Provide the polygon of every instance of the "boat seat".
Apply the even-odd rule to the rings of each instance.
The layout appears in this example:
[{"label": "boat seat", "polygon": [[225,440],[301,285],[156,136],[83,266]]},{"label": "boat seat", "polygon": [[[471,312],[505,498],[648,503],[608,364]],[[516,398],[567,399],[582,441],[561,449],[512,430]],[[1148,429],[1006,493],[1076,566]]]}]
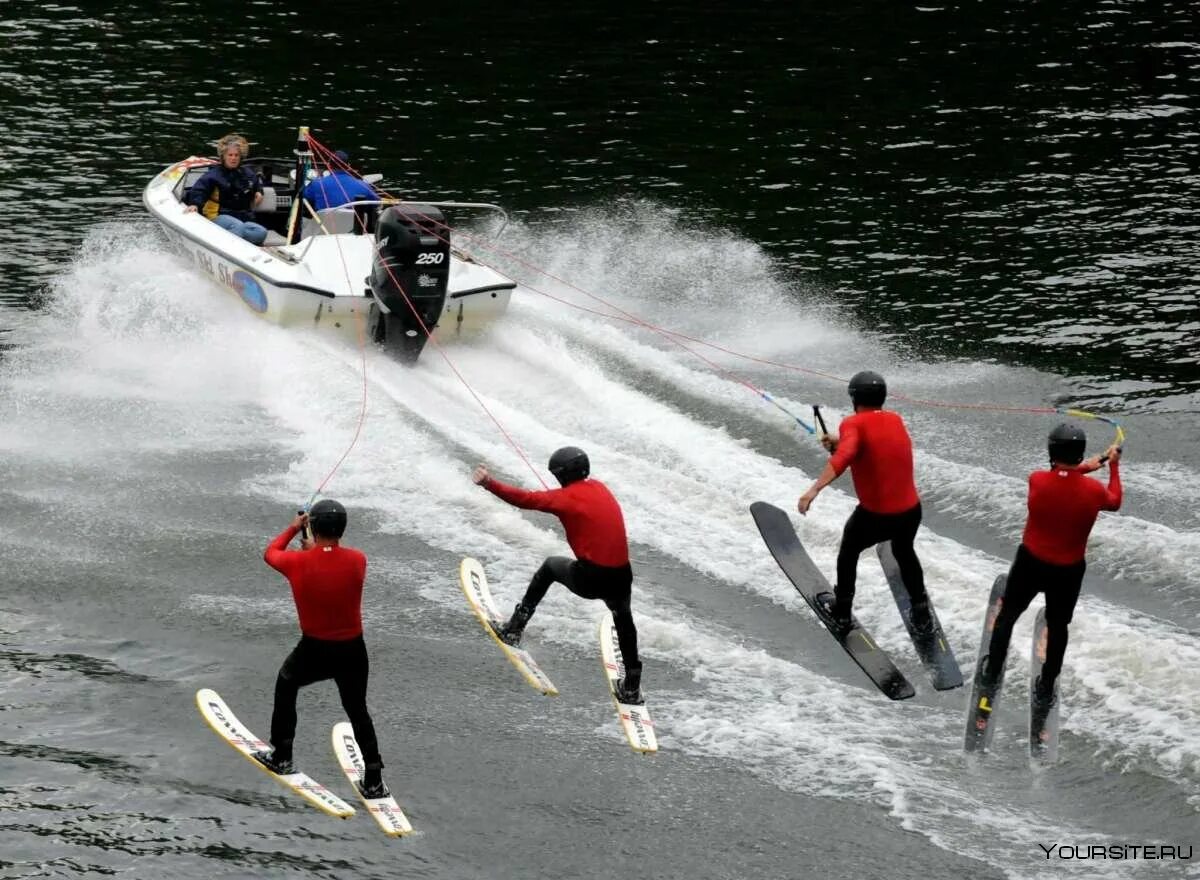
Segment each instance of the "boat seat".
[{"label": "boat seat", "polygon": [[258,205],[253,209],[257,213],[273,213],[277,210],[278,206],[276,190],[273,186],[263,186],[263,197]]},{"label": "boat seat", "polygon": [[[320,219],[320,224],[309,215],[303,221],[301,229],[302,237],[324,234],[348,234],[357,233],[361,234],[362,228],[355,219],[355,209],[351,207],[338,207],[321,210],[316,213]],[[368,214],[367,221],[367,232],[372,231],[372,219]]]},{"label": "boat seat", "polygon": [[182,202],[185,194],[190,187],[207,171],[210,166],[200,166],[187,169],[175,186],[173,191],[176,198]]}]

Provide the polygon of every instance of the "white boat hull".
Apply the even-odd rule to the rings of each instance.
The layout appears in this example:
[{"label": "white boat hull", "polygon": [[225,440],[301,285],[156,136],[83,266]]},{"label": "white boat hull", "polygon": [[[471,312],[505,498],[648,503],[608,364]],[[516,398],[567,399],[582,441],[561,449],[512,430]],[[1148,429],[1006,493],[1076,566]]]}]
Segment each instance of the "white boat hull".
[{"label": "white boat hull", "polygon": [[[189,257],[194,266],[218,286],[236,296],[246,308],[269,321],[283,326],[324,328],[355,339],[366,330],[368,314],[374,301],[367,283],[374,254],[374,237],[346,233],[313,235],[295,244],[261,248],[229,233],[197,212],[187,212],[179,199],[181,179],[188,170],[211,164],[213,160],[191,157],[165,169],[153,178],[144,191],[144,205],[160,224],[168,239]],[[433,335],[439,341],[475,332],[489,325],[506,311],[515,283],[497,271],[474,262],[459,251],[451,251],[447,298]]]}]

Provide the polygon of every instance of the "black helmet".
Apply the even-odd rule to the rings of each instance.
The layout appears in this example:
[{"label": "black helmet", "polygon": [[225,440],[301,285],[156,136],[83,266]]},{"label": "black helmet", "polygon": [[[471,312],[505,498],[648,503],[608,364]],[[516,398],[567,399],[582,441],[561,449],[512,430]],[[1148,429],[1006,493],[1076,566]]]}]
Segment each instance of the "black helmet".
[{"label": "black helmet", "polygon": [[1079,427],[1066,423],[1060,423],[1050,433],[1048,439],[1048,452],[1051,463],[1057,462],[1072,465],[1079,464],[1083,459],[1086,447],[1086,436],[1084,431]]},{"label": "black helmet", "polygon": [[344,533],[347,525],[347,514],[345,508],[337,501],[330,499],[322,499],[314,504],[309,511],[309,522],[314,536],[326,538],[340,539]]},{"label": "black helmet", "polygon": [[561,448],[554,452],[550,458],[548,467],[550,471],[558,480],[562,486],[587,478],[590,472],[590,464],[587,454],[579,448],[570,446]]},{"label": "black helmet", "polygon": [[848,387],[849,396],[854,404],[872,407],[882,407],[886,397],[887,390],[885,381],[881,375],[872,371],[860,371],[850,379]]}]

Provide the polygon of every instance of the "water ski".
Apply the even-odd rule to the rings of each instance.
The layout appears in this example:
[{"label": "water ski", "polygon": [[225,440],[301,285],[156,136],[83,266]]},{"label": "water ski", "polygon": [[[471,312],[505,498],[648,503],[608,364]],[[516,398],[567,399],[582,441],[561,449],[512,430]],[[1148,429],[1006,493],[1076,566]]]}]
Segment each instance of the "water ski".
[{"label": "water ski", "polygon": [[832,597],[832,588],[805,551],[787,514],[782,510],[766,502],[758,501],[750,505],[750,510],[765,543],[782,570],[838,642],[884,694],[895,701],[915,696],[915,690],[883,650],[878,647],[870,633],[852,618],[849,628],[841,628],[830,617],[822,600]]},{"label": "water ski", "polygon": [[403,811],[391,795],[379,798],[367,798],[362,792],[359,787],[365,773],[365,765],[350,722],[344,721],[335,724],[332,730],[332,746],[341,768],[371,815],[384,833],[390,836],[402,836],[412,833],[413,829]]},{"label": "water ski", "polygon": [[505,655],[534,689],[545,695],[552,696],[559,694],[557,689],[525,649],[508,645],[500,639],[493,628],[492,623],[499,625],[504,622],[495,608],[483,567],[478,561],[472,558],[463,558],[460,567],[460,582],[471,608],[487,633],[498,644]]},{"label": "water ski", "polygon": [[1041,608],[1037,614],[1032,639],[1030,685],[1030,743],[1031,757],[1050,763],[1057,759],[1059,738],[1059,705],[1057,681],[1052,701],[1048,707],[1037,698],[1036,687],[1046,656],[1048,631],[1045,616],[1045,609]]},{"label": "water ski", "polygon": [[967,753],[984,752],[989,748],[994,732],[994,712],[1003,683],[1003,668],[999,678],[989,694],[983,691],[980,681],[994,625],[1001,608],[1006,585],[1006,575],[999,575],[994,582],[988,602],[973,678],[971,696],[968,704],[964,745]]},{"label": "water ski", "polygon": [[329,815],[345,819],[354,815],[355,809],[305,774],[297,773],[282,775],[273,773],[252,756],[255,751],[270,750],[270,745],[257,737],[239,721],[223,700],[214,690],[203,688],[196,692],[196,702],[202,717],[221,738],[246,758],[251,764]]},{"label": "water ski", "polygon": [[602,662],[611,695],[615,704],[619,721],[632,749],[641,753],[655,753],[658,748],[653,724],[644,701],[639,704],[622,703],[617,699],[616,683],[624,674],[624,666],[620,654],[611,612],[606,611],[599,622],[599,637]]},{"label": "water ski", "polygon": [[962,686],[963,678],[960,668],[946,639],[935,610],[930,603],[930,627],[922,629],[915,626],[912,617],[912,603],[891,548],[890,540],[877,545],[877,554],[904,624],[912,640],[918,656],[925,667],[936,690],[947,690]]}]

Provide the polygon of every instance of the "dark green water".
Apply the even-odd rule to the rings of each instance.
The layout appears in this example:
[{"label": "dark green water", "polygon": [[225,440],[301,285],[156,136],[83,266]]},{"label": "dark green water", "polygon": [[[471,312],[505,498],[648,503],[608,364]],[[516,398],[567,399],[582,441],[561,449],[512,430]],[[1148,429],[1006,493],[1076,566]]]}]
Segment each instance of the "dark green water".
[{"label": "dark green water", "polygon": [[578,209],[603,208],[617,224],[645,220],[622,200],[646,201],[688,225],[728,229],[763,249],[773,271],[840,304],[864,326],[879,329],[927,356],[990,358],[1114,382],[1131,399],[1190,409],[1200,382],[1196,272],[1197,154],[1194,12],[1186,2],[944,5],[747,3],[652,4],[630,9],[583,3],[516,11],[466,2],[438,12],[351,1],[332,9],[275,3],[46,4],[9,0],[3,9],[0,102],[7,123],[0,137],[0,196],[32,222],[3,232],[4,300],[36,304],[41,283],[72,256],[90,223],[138,213],[137,194],[152,171],[236,128],[266,152],[287,153],[296,124],[309,124],[324,142],[351,150],[358,165],[384,172],[391,192],[495,199],[535,224],[565,222]]},{"label": "dark green water", "polygon": [[[1035,4],[589,3],[531,5],[247,2],[0,3],[0,371],[0,877],[192,877],[681,878],[1044,878],[1065,871],[1039,845],[1200,844],[1200,635],[1200,426],[1197,66],[1194,7],[1182,1]],[[841,375],[873,365],[909,396],[1039,408],[1064,401],[1127,414],[1126,506],[1097,524],[1064,672],[1064,760],[1044,772],[1029,769],[1022,727],[1028,629],[1017,628],[995,754],[980,767],[960,756],[963,694],[931,692],[871,558],[863,556],[856,609],[919,689],[913,702],[887,704],[828,639],[765,552],[745,509],[756,498],[788,507],[824,465],[824,452],[741,386],[638,331],[545,301],[533,287],[586,303],[570,285],[613,299],[650,320],[748,353]],[[536,463],[563,442],[582,443],[625,507],[636,564],[635,607],[663,753],[643,762],[619,739],[593,650],[596,608],[552,592],[529,630],[530,644],[563,693],[555,702],[534,698],[483,637],[454,581],[463,554],[484,560],[500,601],[512,602],[539,558],[564,546],[546,518],[513,514],[467,482],[477,460],[526,485],[530,476],[439,359],[405,369],[369,351],[366,383],[356,349],[261,324],[170,253],[141,206],[141,190],[155,171],[237,129],[262,153],[287,154],[301,123],[399,195],[498,201],[513,214],[500,267],[526,284],[495,331],[450,355]],[[371,700],[392,785],[420,834],[389,842],[363,817],[337,824],[274,788],[208,733],[191,705],[197,687],[216,687],[258,733],[266,729],[273,673],[295,637],[295,614],[281,580],[261,564],[262,547],[344,451],[369,385],[363,436],[330,485],[352,512],[348,540],[371,558],[364,614],[372,662]],[[1025,475],[1041,464],[1047,415],[900,406],[913,432],[925,518],[917,545],[947,636],[964,667],[972,662],[990,580],[1007,565],[1025,519]],[[305,769],[347,796],[326,741],[340,708],[331,685],[304,692],[297,754]],[[841,384],[730,358],[721,362],[787,401],[844,406]],[[797,527],[819,566],[830,572],[850,500],[839,483]],[[1194,860],[1074,863],[1076,877],[1196,878]]]}]

